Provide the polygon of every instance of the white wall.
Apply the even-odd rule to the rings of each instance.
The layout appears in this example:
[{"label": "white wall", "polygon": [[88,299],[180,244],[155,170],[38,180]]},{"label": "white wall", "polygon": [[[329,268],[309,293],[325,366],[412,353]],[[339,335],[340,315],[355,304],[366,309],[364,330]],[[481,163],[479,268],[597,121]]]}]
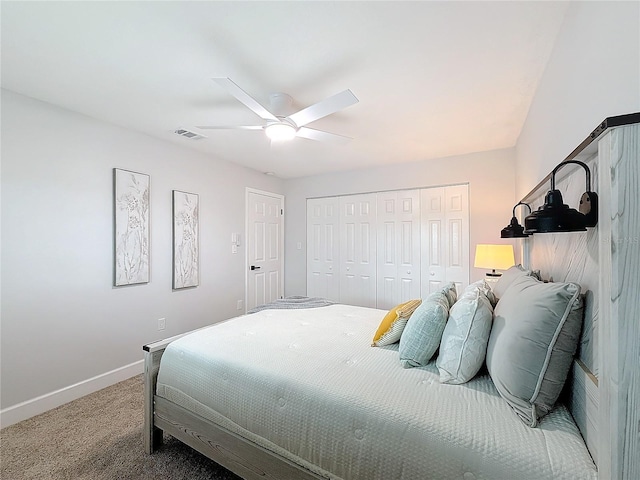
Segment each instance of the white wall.
[{"label": "white wall", "polygon": [[[470,209],[470,228],[471,262],[474,258],[475,244],[480,243],[510,243],[500,238],[500,231],[510,222],[515,196],[515,184],[514,149],[505,149],[405,164],[399,164],[395,166],[287,180],[285,184],[286,204],[285,216],[286,234],[285,289],[286,295],[306,295],[306,199],[318,197],[465,183],[469,183]],[[487,271],[471,268],[471,281],[482,278]],[[297,250],[298,242],[303,246]]]},{"label": "white wall", "polygon": [[571,2],[548,64],[541,80],[516,147],[516,198],[522,198],[562,161],[607,117],[640,111],[640,2],[615,2],[611,1],[589,2]]},{"label": "white wall", "polygon": [[[244,251],[231,255],[231,232],[245,232],[245,186],[283,194],[283,181],[254,171],[212,159],[197,152],[108,124],[2,89],[2,241],[1,405],[4,420],[21,416],[13,407],[89,379],[141,361],[143,344],[237,315],[236,301],[244,298]],[[112,288],[113,266],[112,169],[116,167],[150,174],[151,280],[149,284]],[[200,194],[200,287],[172,292],[171,189],[177,189]],[[166,317],[166,331],[157,331],[157,319]],[[21,405],[24,411],[38,411],[38,405]],[[50,408],[55,399],[35,401]],[[73,391],[57,397],[68,400]],[[142,371],[138,363],[132,371]]]}]

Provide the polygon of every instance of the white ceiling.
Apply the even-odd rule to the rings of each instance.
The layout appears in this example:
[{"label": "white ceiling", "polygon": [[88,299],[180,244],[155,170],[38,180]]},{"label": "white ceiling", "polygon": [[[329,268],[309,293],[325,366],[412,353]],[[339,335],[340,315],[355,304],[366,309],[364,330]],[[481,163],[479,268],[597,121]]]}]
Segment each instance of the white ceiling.
[{"label": "white ceiling", "polygon": [[[217,158],[287,178],[422,160],[514,146],[566,12],[568,2],[301,2],[54,2],[1,2],[2,87],[7,89],[199,151]],[[211,77],[228,77],[268,108],[270,92],[286,92],[294,98],[295,107],[302,108],[348,88],[359,98],[360,103],[308,125],[355,139],[344,147],[298,138],[285,145],[272,146],[261,131],[202,131],[208,138],[190,141],[172,133],[178,126],[196,131],[195,125],[262,124],[261,119],[212,81]]]}]

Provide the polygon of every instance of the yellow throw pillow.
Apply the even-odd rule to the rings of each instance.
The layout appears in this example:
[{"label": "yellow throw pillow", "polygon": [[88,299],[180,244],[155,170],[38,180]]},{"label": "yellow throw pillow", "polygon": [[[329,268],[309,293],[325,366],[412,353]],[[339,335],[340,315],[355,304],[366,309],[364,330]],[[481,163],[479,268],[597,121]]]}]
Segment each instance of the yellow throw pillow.
[{"label": "yellow throw pillow", "polygon": [[383,346],[392,344],[400,340],[403,330],[406,325],[408,320],[417,307],[421,304],[422,300],[418,299],[403,303],[391,309],[385,316],[379,326],[374,336],[372,346]]}]

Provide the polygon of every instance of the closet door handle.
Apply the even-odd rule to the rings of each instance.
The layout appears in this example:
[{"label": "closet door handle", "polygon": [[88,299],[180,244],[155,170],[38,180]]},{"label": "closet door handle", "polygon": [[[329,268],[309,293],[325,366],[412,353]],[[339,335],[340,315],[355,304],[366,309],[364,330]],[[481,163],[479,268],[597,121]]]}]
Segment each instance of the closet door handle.
[{"label": "closet door handle", "polygon": [[262,267],[253,265],[249,268],[253,271],[254,270],[258,270]]}]

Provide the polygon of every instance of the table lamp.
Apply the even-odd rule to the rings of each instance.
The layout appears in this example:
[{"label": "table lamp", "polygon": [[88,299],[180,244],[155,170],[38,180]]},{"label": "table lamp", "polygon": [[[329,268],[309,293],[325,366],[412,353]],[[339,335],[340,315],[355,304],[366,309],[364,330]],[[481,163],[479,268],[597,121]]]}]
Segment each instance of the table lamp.
[{"label": "table lamp", "polygon": [[502,273],[496,273],[496,270],[506,270],[515,264],[513,245],[501,245],[479,244],[476,247],[474,266],[475,268],[492,269],[491,273],[486,274],[487,277],[500,277]]}]

